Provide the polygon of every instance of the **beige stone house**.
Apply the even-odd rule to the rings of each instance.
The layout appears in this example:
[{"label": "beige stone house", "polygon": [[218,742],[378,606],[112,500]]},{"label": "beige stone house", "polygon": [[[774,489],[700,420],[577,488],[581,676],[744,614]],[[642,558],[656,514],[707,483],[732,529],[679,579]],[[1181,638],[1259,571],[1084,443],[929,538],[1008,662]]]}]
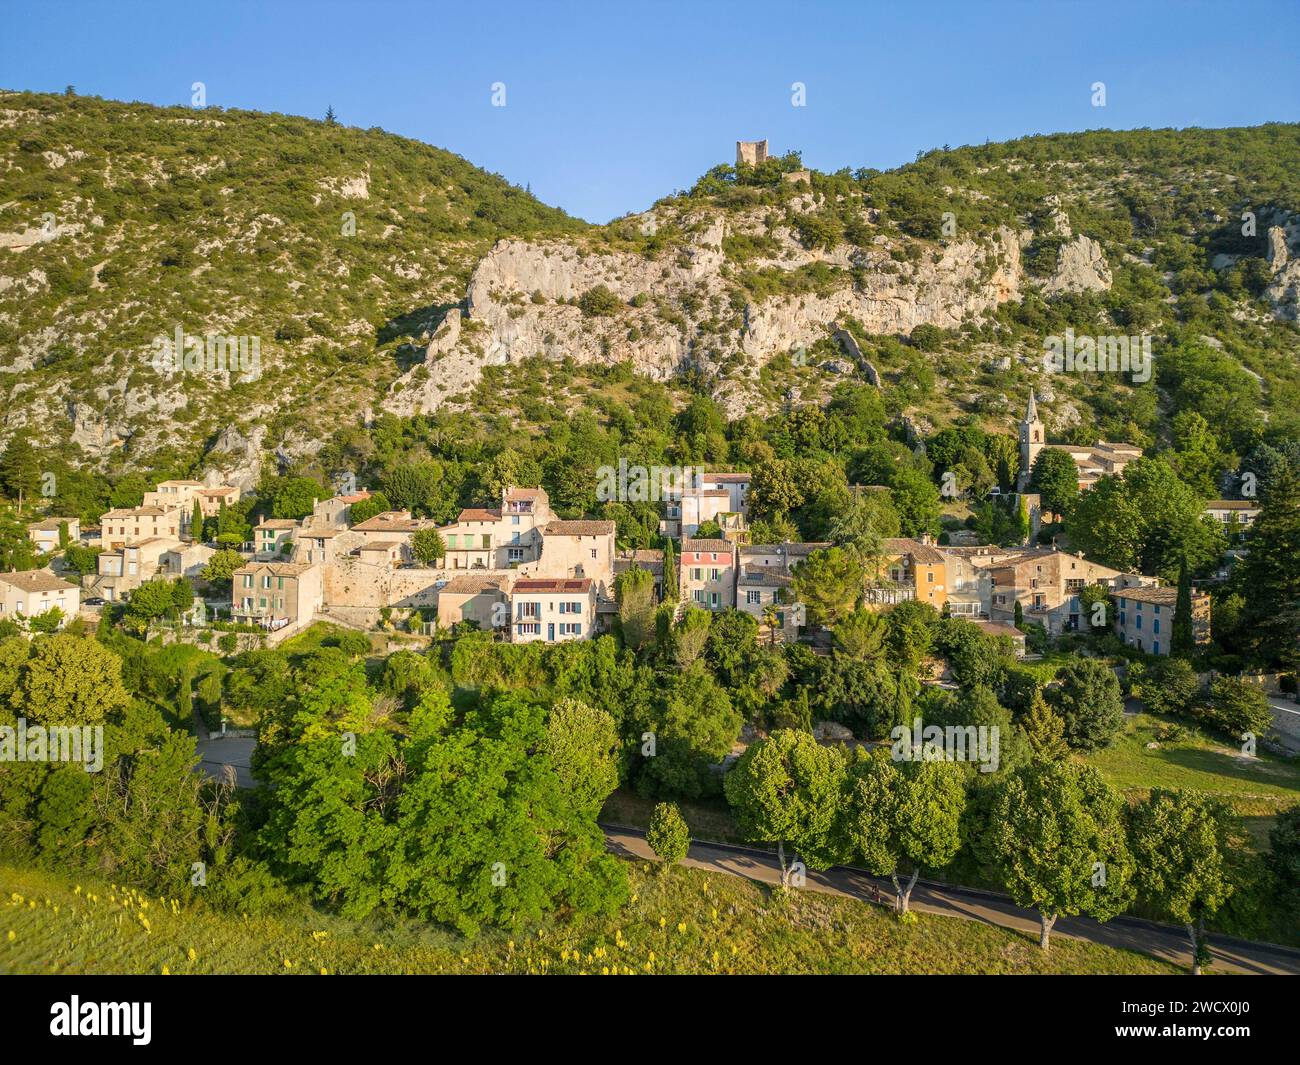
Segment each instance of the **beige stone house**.
[{"label": "beige stone house", "polygon": [[616,546],[616,524],[609,520],[553,520],[541,529],[540,550],[536,561],[519,566],[520,576],[543,578],[588,578],[593,580],[598,598],[607,599],[613,596],[614,561]]},{"label": "beige stone house", "polygon": [[991,579],[989,617],[992,621],[1014,622],[1015,603],[1020,602],[1024,622],[1042,624],[1049,633],[1055,635],[1080,628],[1079,592],[1087,585],[1098,584],[1108,588],[1117,588],[1128,584],[1155,583],[1155,579],[1126,574],[1087,560],[1080,556],[1043,547],[992,560],[986,567]]},{"label": "beige stone house", "polygon": [[216,552],[215,548],[196,542],[176,546],[163,552],[158,561],[158,572],[171,577],[183,576],[192,580],[199,579],[206,564]]},{"label": "beige stone house", "polygon": [[[1177,602],[1177,589],[1173,587],[1138,587],[1118,589],[1114,592],[1115,606],[1115,632],[1125,643],[1153,655],[1169,655]],[[1209,644],[1211,637],[1211,596],[1193,589],[1191,594],[1193,640],[1196,645]]]},{"label": "beige stone house", "polygon": [[81,535],[79,518],[48,517],[39,521],[28,523],[26,527],[29,538],[38,551],[47,554],[60,549],[60,529],[66,526],[69,544],[78,541]]},{"label": "beige stone house", "polygon": [[[406,510],[383,512],[352,526],[350,532],[359,537],[362,544],[396,541],[401,544],[404,558],[411,559],[411,543],[416,532],[424,529],[437,528],[436,522],[431,519],[415,518]],[[451,566],[449,548],[447,565]]]},{"label": "beige stone house", "polygon": [[542,530],[557,519],[549,504],[549,497],[543,489],[509,487],[503,490],[500,506],[495,508],[469,508],[462,510],[455,522],[439,529],[447,551],[446,564],[450,570],[487,569],[503,570],[528,564],[538,559],[542,549]]},{"label": "beige stone house", "polygon": [[595,627],[596,591],[594,582],[589,578],[563,579],[520,579],[515,581],[510,593],[510,638],[512,642],[562,642],[591,638]]},{"label": "beige stone house", "polygon": [[514,578],[511,574],[497,575],[464,574],[455,576],[440,589],[438,595],[438,625],[443,628],[451,628],[462,622],[473,622],[484,631],[505,628],[510,619],[510,592]]},{"label": "beige stone house", "polygon": [[256,557],[260,559],[270,559],[280,556],[293,541],[299,523],[290,519],[273,519],[264,520],[255,525],[253,531],[253,549]]},{"label": "beige stone house", "polygon": [[301,525],[304,532],[319,530],[342,530],[352,524],[351,516],[352,506],[371,497],[372,493],[366,489],[352,493],[337,495],[315,503],[312,513],[304,518]]},{"label": "beige stone house", "polygon": [[753,616],[759,625],[760,633],[767,637],[772,635],[766,619],[769,606],[776,609],[777,638],[781,640],[793,639],[797,635],[798,627],[806,622],[806,611],[801,603],[788,601],[793,569],[814,552],[833,546],[828,542],[788,542],[776,544],[742,545],[738,547],[738,566],[734,607]]},{"label": "beige stone house", "polygon": [[403,563],[404,544],[397,540],[372,540],[361,545],[358,549],[358,554],[361,561],[373,565],[395,568]]},{"label": "beige stone house", "polygon": [[150,538],[102,551],[97,557],[97,573],[87,581],[87,591],[92,595],[112,601],[119,600],[140,585],[158,575],[163,564],[162,560],[170,553],[182,550],[186,545],[176,536]]},{"label": "beige stone house", "polygon": [[61,579],[48,570],[41,569],[0,573],[0,620],[30,619],[56,608],[65,616],[60,626],[80,610],[80,589],[75,585]]},{"label": "beige stone house", "polygon": [[323,566],[271,561],[255,561],[235,571],[232,583],[232,617],[235,621],[257,624],[272,630],[300,622],[310,621],[321,608],[323,600]]},{"label": "beige stone house", "polygon": [[110,550],[147,540],[158,538],[179,539],[182,532],[181,509],[142,505],[136,508],[121,508],[108,511],[101,517],[101,541],[105,549]]}]

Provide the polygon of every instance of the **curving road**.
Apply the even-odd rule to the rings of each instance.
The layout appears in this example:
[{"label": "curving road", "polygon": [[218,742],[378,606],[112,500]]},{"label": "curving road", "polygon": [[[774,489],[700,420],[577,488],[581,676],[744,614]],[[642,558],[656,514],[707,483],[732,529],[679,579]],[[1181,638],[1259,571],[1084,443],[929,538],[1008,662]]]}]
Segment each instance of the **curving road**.
[{"label": "curving road", "polygon": [[[1103,924],[1080,917],[1058,919],[1053,934],[1147,954],[1190,970],[1190,947],[1181,929],[1125,916]],[[1036,943],[1040,932],[1037,913],[1017,906],[1006,896],[972,889],[948,887],[920,879],[912,893],[911,908],[919,912],[974,920],[1029,934]],[[1300,975],[1300,950],[1212,935],[1210,971],[1246,974]],[[780,876],[775,854],[755,848],[693,841],[684,865],[729,874],[768,884],[779,884]],[[892,884],[850,867],[835,866],[824,872],[808,872],[805,889],[871,902],[873,886],[878,887],[885,904],[892,906]],[[609,850],[624,857],[654,858],[641,829],[602,823]]]}]

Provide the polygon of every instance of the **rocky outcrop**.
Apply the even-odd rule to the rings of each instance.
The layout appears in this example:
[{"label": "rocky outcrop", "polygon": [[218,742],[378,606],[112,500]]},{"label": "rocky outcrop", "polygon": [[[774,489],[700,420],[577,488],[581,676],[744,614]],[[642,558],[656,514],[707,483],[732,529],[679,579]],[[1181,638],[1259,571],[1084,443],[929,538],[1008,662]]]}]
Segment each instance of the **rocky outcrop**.
[{"label": "rocky outcrop", "polygon": [[1059,249],[1055,271],[1042,287],[1043,294],[1050,296],[1073,292],[1107,291],[1112,285],[1112,274],[1099,243],[1081,234],[1061,245]]},{"label": "rocky outcrop", "polygon": [[238,487],[245,492],[253,492],[261,478],[263,444],[267,431],[265,426],[255,426],[247,436],[234,426],[227,426],[219,435],[207,452],[204,461],[207,468],[218,473],[224,483]]},{"label": "rocky outcrop", "polygon": [[1273,306],[1277,318],[1296,320],[1300,315],[1300,261],[1292,257],[1288,231],[1281,226],[1275,225],[1268,230],[1267,236],[1268,244],[1267,259],[1273,277],[1265,290],[1265,296]]},{"label": "rocky outcrop", "polygon": [[[452,311],[429,345],[426,360],[399,380],[384,401],[385,408],[401,414],[433,410],[477,381],[483,367],[538,356],[587,363],[629,362],[637,372],[661,381],[692,365],[713,374],[725,361],[731,369],[717,397],[730,414],[745,409],[746,382],[756,380],[759,368],[775,355],[816,343],[848,315],[858,320],[869,333],[904,334],[923,323],[949,329],[1021,294],[1021,245],[1027,235],[1003,228],[989,241],[958,241],[914,262],[896,262],[885,247],[859,248],[846,245],[812,252],[793,243],[782,226],[774,235],[784,246],[782,257],[752,265],[791,274],[791,292],[736,306],[738,287],[721,245],[733,221],[721,215],[687,220],[693,236],[685,246],[654,259],[630,252],[594,250],[566,241],[500,240],[478,264],[467,289],[464,316]],[[836,272],[815,292],[797,292],[794,271],[815,262]],[[582,307],[583,295],[601,287],[615,295],[618,306],[611,308]]]}]

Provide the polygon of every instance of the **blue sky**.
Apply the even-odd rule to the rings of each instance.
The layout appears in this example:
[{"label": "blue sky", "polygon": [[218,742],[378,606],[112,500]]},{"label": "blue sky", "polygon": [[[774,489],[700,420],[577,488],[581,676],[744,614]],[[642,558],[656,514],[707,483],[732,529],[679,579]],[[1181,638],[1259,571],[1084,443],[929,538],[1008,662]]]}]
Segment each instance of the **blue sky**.
[{"label": "blue sky", "polygon": [[[1300,3],[1248,3],[1051,2],[886,3],[783,0],[576,3],[502,0],[234,3],[217,0],[163,4],[0,0],[0,87],[58,92],[70,83],[86,94],[164,104],[189,103],[192,82],[204,81],[209,104],[321,117],[331,103],[344,124],[382,128],[446,148],[531,190],[542,199],[597,223],[639,209],[734,156],[734,140],[768,137],[775,152],[797,147],[816,169],[898,166],[928,148],[1098,127],[1225,126],[1300,119]],[[1106,84],[1107,107],[1092,107],[1090,85]],[[492,84],[505,83],[506,107],[492,107]],[[794,82],[806,85],[806,107],[791,106]]]}]

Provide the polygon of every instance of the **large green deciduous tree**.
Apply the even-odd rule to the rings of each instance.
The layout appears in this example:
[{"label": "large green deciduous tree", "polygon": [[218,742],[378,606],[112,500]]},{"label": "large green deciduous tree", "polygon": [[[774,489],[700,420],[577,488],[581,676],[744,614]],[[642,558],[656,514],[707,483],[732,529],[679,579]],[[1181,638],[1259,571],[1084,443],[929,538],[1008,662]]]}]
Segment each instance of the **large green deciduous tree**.
[{"label": "large green deciduous tree", "polygon": [[[848,860],[861,861],[873,875],[889,877],[895,888],[895,909],[901,916],[909,913],[910,895],[923,869],[939,869],[950,863],[960,847],[960,823],[965,804],[964,772],[958,763],[941,760],[890,761],[882,752],[854,763],[847,772],[836,835]],[[907,876],[906,884],[900,883],[900,876]]]},{"label": "large green deciduous tree", "polygon": [[776,842],[783,890],[789,886],[791,870],[786,861],[785,845],[789,843],[808,866],[822,869],[834,861],[835,849],[831,836],[839,805],[845,762],[837,749],[821,746],[809,732],[779,729],[765,739],[752,744],[731,769],[724,780],[724,791],[743,836],[750,841]]},{"label": "large green deciduous tree", "polygon": [[1228,858],[1233,836],[1230,810],[1216,799],[1197,792],[1157,788],[1131,814],[1133,852],[1137,862],[1137,884],[1140,896],[1169,914],[1186,927],[1193,953],[1192,974],[1199,974],[1208,957],[1204,926],[1205,919],[1213,916],[1233,892]]},{"label": "large green deciduous tree", "polygon": [[1038,910],[1040,918],[1040,945],[1048,951],[1051,931],[1059,916],[1085,913],[1102,922],[1125,911],[1132,899],[1134,865],[1125,834],[1122,800],[1093,769],[1073,762],[1033,760],[1002,781],[994,799],[990,820],[991,847],[1005,886],[1017,904]]}]

